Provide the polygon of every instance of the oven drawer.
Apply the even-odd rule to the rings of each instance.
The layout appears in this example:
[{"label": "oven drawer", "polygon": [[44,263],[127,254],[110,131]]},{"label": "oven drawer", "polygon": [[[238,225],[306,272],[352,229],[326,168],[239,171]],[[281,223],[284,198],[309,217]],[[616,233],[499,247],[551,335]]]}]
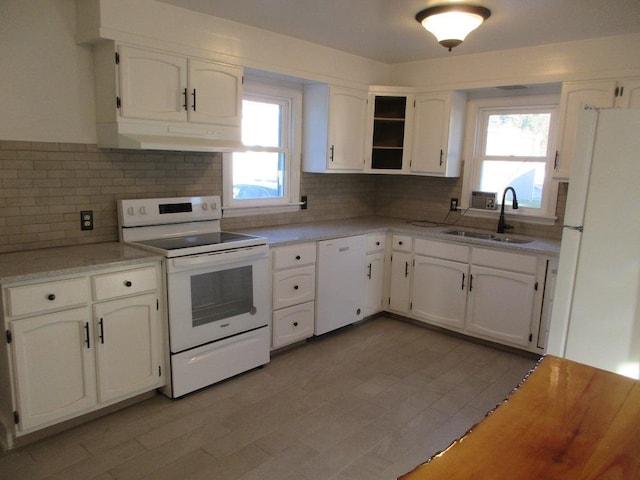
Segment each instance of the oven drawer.
[{"label": "oven drawer", "polygon": [[87,282],[86,278],[71,279],[30,285],[11,287],[6,288],[5,292],[7,305],[7,312],[9,316],[17,316],[42,312],[81,305],[89,301],[89,295]]},{"label": "oven drawer", "polygon": [[277,272],[273,273],[273,308],[274,310],[315,299],[315,265],[310,266]]},{"label": "oven drawer", "polygon": [[157,289],[157,285],[156,266],[148,267],[105,274],[92,277],[93,294],[94,300],[98,301],[150,291]]},{"label": "oven drawer", "polygon": [[280,269],[293,267],[302,265],[313,264],[316,262],[316,247],[315,243],[307,243],[305,244],[299,244],[283,247],[278,247],[273,249],[273,269]]},{"label": "oven drawer", "polygon": [[314,328],[314,302],[313,301],[290,307],[274,312],[273,316],[272,335],[272,348],[278,348],[313,336]]}]

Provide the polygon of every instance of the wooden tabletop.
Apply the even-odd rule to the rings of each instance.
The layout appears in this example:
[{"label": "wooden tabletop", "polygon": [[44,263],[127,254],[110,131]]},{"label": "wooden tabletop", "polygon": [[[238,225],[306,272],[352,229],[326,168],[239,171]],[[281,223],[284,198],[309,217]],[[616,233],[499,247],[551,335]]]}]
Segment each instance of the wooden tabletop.
[{"label": "wooden tabletop", "polygon": [[632,379],[553,356],[545,356],[532,373],[508,399],[463,437],[452,444],[449,448],[400,478],[400,480],[465,479],[553,480],[590,479],[606,480],[640,479],[640,382]]}]

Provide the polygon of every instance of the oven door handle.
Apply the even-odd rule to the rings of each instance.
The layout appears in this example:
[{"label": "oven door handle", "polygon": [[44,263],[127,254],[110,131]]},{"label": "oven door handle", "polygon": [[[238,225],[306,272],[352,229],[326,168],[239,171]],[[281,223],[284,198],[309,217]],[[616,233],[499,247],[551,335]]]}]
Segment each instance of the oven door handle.
[{"label": "oven door handle", "polygon": [[241,261],[250,261],[263,258],[268,257],[268,246],[263,246],[242,248],[235,250],[229,250],[189,256],[172,258],[169,263],[168,271],[182,270],[194,267],[198,267],[210,265],[221,265]]}]

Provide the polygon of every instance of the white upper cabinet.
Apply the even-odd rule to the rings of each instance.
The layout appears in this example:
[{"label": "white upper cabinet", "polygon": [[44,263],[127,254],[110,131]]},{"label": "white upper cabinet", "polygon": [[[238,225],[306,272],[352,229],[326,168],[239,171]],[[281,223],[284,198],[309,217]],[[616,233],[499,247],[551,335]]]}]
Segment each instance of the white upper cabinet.
[{"label": "white upper cabinet", "polygon": [[147,51],[136,48],[121,46],[119,50],[119,80],[120,92],[119,99],[121,115],[126,118],[145,119],[162,121],[187,122],[186,96],[187,82],[187,58],[160,52]]},{"label": "white upper cabinet", "polygon": [[640,78],[631,78],[618,81],[615,91],[615,107],[620,108],[640,108]]},{"label": "white upper cabinet", "polygon": [[560,103],[558,140],[554,170],[554,179],[567,180],[569,176],[571,163],[575,146],[575,137],[578,118],[581,111],[586,108],[608,108],[613,107],[615,95],[616,83],[613,79],[593,82],[571,82],[563,84]]},{"label": "white upper cabinet", "polygon": [[305,85],[303,105],[303,171],[319,173],[328,172],[352,172],[363,171],[364,165],[365,128],[367,114],[368,92],[324,84]]},{"label": "white upper cabinet", "polygon": [[116,45],[112,42],[104,42],[94,47],[94,59],[96,78],[96,102],[98,145],[103,147],[211,151],[219,151],[220,147],[236,147],[240,146],[243,68],[174,53],[124,45]]},{"label": "white upper cabinet", "polygon": [[371,91],[369,98],[369,112],[367,124],[367,143],[366,147],[367,159],[367,171],[373,173],[408,173],[411,154],[411,145],[414,105],[414,95],[409,93],[396,92],[384,87],[380,87],[383,91]]},{"label": "white upper cabinet", "polygon": [[462,92],[452,92],[421,94],[416,96],[413,129],[413,146],[410,173],[415,174],[449,177],[459,177],[461,169],[461,157],[464,120],[466,105],[466,95]]},{"label": "white upper cabinet", "polygon": [[242,82],[243,70],[238,67],[219,64],[208,61],[189,59],[189,86],[188,91],[189,99],[189,120],[193,122],[231,127],[241,127],[242,95]]}]

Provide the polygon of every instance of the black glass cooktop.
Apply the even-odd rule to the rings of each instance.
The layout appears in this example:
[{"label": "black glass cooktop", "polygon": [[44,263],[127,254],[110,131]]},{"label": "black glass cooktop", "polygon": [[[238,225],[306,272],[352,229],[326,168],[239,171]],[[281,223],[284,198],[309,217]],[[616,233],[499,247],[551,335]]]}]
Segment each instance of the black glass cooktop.
[{"label": "black glass cooktop", "polygon": [[232,243],[247,240],[253,240],[259,238],[254,236],[223,231],[211,233],[173,237],[147,240],[136,242],[140,244],[169,251],[179,249],[212,245],[229,244],[228,247],[232,248]]}]

